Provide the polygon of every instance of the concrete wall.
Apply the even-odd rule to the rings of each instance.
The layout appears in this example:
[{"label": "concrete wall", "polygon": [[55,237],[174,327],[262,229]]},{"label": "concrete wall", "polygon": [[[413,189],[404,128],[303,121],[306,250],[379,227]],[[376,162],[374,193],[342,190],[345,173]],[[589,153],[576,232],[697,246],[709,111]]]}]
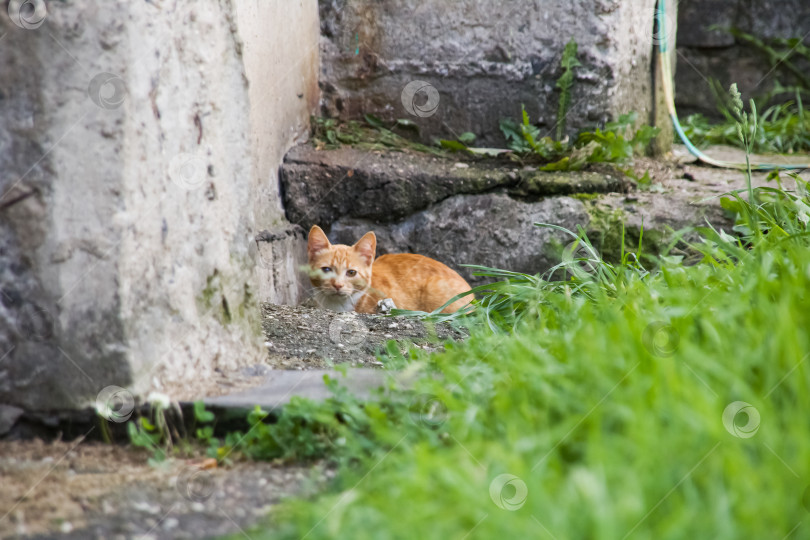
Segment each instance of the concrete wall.
[{"label": "concrete wall", "polygon": [[178,397],[189,397],[196,380],[211,377],[216,369],[227,369],[258,361],[262,355],[257,299],[295,303],[299,294],[294,253],[302,255],[302,233],[285,221],[279,198],[277,168],[287,148],[307,135],[308,118],[317,102],[318,18],[316,0],[126,1],[75,0],[48,3],[48,14],[27,13],[15,18],[18,2],[0,3],[0,193],[0,402],[32,409],[72,407],[92,402],[107,384],[127,387],[138,395],[157,388]]},{"label": "concrete wall", "polygon": [[[680,116],[697,112],[712,116],[719,116],[715,106],[715,97],[707,80],[714,78],[725,88],[735,81],[746,98],[762,95],[772,90],[777,79],[784,85],[796,84],[781,68],[774,71],[761,53],[725,32],[711,27],[734,27],[765,40],[776,38],[804,38],[805,46],[810,46],[810,4],[805,0],[784,0],[777,2],[770,0],[681,0],[679,4],[678,38],[679,44],[676,83],[676,102]],[[800,62],[801,69],[807,69],[807,62]],[[786,99],[795,99],[791,96],[782,96]]]},{"label": "concrete wall", "polygon": [[[452,137],[469,130],[479,135],[479,144],[504,146],[497,122],[503,117],[517,118],[524,103],[533,120],[553,136],[559,95],[554,85],[561,73],[559,63],[564,46],[571,36],[577,41],[582,67],[577,69],[568,122],[568,133],[594,126],[634,109],[643,121],[655,121],[652,75],[653,27],[655,0],[593,0],[581,3],[564,0],[469,0],[449,2],[445,0],[320,0],[323,109],[327,115],[354,119],[369,111],[389,120],[406,117],[418,124],[426,140],[433,136]],[[416,109],[407,106],[414,101],[409,84],[418,80],[430,84],[435,90],[426,89],[416,96]],[[662,121],[661,127],[669,131],[669,121]]]}]

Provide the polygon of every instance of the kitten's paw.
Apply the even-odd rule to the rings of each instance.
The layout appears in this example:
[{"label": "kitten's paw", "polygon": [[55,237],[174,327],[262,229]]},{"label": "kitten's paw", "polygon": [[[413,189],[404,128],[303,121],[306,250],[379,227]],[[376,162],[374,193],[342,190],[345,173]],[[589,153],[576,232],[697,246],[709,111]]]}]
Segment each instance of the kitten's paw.
[{"label": "kitten's paw", "polygon": [[391,298],[386,298],[379,301],[376,306],[378,314],[389,314],[392,310],[397,308]]}]

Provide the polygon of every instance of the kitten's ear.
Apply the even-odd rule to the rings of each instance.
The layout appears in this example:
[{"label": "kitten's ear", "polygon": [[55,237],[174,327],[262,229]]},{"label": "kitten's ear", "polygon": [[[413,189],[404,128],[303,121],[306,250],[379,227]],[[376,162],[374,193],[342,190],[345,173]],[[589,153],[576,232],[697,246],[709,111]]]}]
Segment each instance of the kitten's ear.
[{"label": "kitten's ear", "polygon": [[309,232],[308,241],[308,255],[311,260],[320,251],[330,248],[331,244],[322,229],[318,225],[313,225]]},{"label": "kitten's ear", "polygon": [[373,262],[375,257],[376,245],[376,237],[374,232],[367,232],[352,248],[359,253],[369,267]]}]

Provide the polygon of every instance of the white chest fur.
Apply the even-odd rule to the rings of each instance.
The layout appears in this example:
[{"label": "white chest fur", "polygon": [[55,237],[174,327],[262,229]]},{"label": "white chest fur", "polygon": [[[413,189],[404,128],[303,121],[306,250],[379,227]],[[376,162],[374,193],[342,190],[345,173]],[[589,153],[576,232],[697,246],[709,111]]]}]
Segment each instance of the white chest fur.
[{"label": "white chest fur", "polygon": [[348,296],[332,295],[316,292],[313,298],[319,308],[333,311],[342,312],[354,311],[356,304],[364,294],[363,290]]}]

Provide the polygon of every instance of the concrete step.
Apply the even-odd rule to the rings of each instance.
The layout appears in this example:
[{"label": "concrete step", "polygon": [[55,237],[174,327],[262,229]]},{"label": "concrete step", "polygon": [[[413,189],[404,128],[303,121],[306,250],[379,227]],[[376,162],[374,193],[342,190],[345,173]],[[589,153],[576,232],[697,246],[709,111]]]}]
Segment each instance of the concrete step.
[{"label": "concrete step", "polygon": [[346,369],[345,374],[336,370],[318,369],[306,371],[278,370],[271,370],[257,386],[231,394],[202,399],[206,406],[215,409],[252,409],[257,405],[267,412],[277,411],[289,402],[293,396],[316,400],[324,400],[332,396],[332,391],[325,385],[325,377],[335,379],[352,394],[362,399],[371,398],[373,390],[382,386],[391,373],[381,369],[361,368]]}]

